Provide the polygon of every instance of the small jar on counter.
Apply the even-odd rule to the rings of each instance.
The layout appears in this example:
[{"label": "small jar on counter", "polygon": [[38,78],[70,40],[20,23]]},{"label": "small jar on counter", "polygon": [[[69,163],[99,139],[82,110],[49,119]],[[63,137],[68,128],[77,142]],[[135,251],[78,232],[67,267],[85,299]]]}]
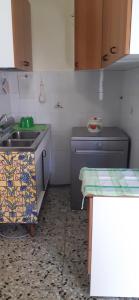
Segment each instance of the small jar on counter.
[{"label": "small jar on counter", "polygon": [[102,118],[100,117],[92,116],[91,118],[90,116],[89,122],[88,120],[87,127],[89,132],[95,132],[93,133],[101,131],[103,126],[102,122]]}]

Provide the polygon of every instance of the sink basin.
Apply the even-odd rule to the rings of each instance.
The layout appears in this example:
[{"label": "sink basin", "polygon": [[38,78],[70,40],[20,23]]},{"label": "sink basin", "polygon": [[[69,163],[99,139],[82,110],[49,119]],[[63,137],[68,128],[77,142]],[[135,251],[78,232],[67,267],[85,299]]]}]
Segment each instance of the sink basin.
[{"label": "sink basin", "polygon": [[38,132],[31,130],[33,131],[17,131],[11,132],[1,139],[0,144],[0,152],[4,151],[15,151],[19,152],[24,151],[36,151],[42,140],[46,134],[47,132],[47,130],[37,131]]},{"label": "sink basin", "polygon": [[9,138],[12,139],[21,139],[19,140],[24,139],[35,139],[39,136],[40,132],[35,132],[29,131],[27,132],[23,131],[25,132],[16,131],[18,132],[13,132],[15,133],[11,134]]},{"label": "sink basin", "polygon": [[0,147],[14,147],[18,148],[25,147],[29,147],[33,144],[34,140],[27,140],[29,141],[21,140],[13,140],[10,139],[3,141],[0,143]]}]

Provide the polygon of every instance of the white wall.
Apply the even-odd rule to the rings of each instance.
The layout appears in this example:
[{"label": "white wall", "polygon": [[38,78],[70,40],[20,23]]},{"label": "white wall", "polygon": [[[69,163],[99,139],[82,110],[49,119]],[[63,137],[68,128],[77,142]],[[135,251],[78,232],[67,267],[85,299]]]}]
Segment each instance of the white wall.
[{"label": "white wall", "polygon": [[[24,73],[10,72],[0,73],[0,115],[4,113],[12,114],[18,119],[24,115],[33,115],[35,122],[40,123],[52,123],[52,183],[59,184],[70,183],[70,144],[71,128],[74,126],[86,126],[89,117],[94,114],[102,116],[104,125],[113,126],[120,126],[128,132],[132,140],[131,163],[131,167],[139,167],[139,161],[138,157],[139,149],[139,89],[139,69],[122,72],[118,71],[105,71],[104,80],[104,99],[101,103],[99,100],[99,71],[95,71],[75,72],[71,70],[67,71],[67,69],[72,69],[74,64],[74,4],[74,0],[30,0],[31,5],[32,25],[33,59],[34,73],[28,73],[27,79]],[[46,96],[47,100],[45,104],[40,104],[38,100],[40,88],[40,82],[41,78],[44,82]],[[5,75],[9,81],[10,87],[10,95],[3,94],[1,83]],[[55,108],[58,101],[64,107],[61,109]],[[123,101],[119,100],[121,95],[123,95]]]},{"label": "white wall", "polygon": [[138,35],[139,19],[138,10],[139,12],[139,1],[137,0],[133,0],[132,6],[132,10],[131,27],[131,32],[130,49],[130,54],[137,54],[137,55],[139,54],[139,50]]},{"label": "white wall", "polygon": [[31,6],[32,30],[33,52],[33,69],[38,71],[56,69],[73,69],[74,63],[74,17],[73,19],[74,11],[74,0],[30,0]]},{"label": "white wall", "polygon": [[[127,71],[122,72],[116,71],[105,71],[104,79],[104,99],[101,103],[99,100],[98,88],[99,84],[99,71],[85,72],[63,71],[35,72],[28,74],[28,78],[25,78],[25,73],[7,72],[0,72],[0,115],[4,113],[12,114],[18,119],[24,115],[32,115],[37,123],[52,123],[52,160],[53,164],[52,173],[52,183],[70,183],[70,144],[71,128],[74,126],[85,126],[90,115],[99,115],[103,117],[104,125],[113,126],[121,126],[129,135],[131,139],[131,162],[129,166],[139,168],[139,161],[138,157],[139,149],[139,68]],[[38,102],[40,79],[43,79],[45,86],[45,90],[47,101],[44,105]],[[5,95],[1,88],[2,78],[8,78],[10,86],[10,95]],[[56,109],[55,106],[58,100],[64,109]],[[123,100],[118,99],[123,95]]]},{"label": "white wall", "polygon": [[[104,100],[101,104],[98,100],[98,72],[55,72],[45,72],[48,70],[73,69],[74,61],[74,0],[30,0],[31,6],[33,49],[33,62],[34,70],[44,70],[43,74],[37,73],[31,74],[30,83],[26,83],[22,80],[20,96],[17,93],[12,96],[12,110],[16,115],[20,115],[28,113],[33,114],[37,122],[48,122],[52,123],[53,137],[53,182],[58,183],[69,182],[70,155],[69,150],[69,137],[71,133],[71,127],[85,125],[89,116],[96,113],[102,116],[105,125],[121,125],[129,134],[132,140],[131,163],[131,167],[139,167],[138,159],[139,141],[138,131],[139,125],[139,101],[138,97],[139,93],[139,69],[123,72],[105,72],[104,92]],[[46,87],[47,101],[45,105],[38,104],[38,89],[40,75],[44,78]],[[57,101],[61,102],[64,108],[57,111],[54,107]],[[120,104],[119,97],[123,94],[124,99]],[[138,0],[134,0],[135,6],[138,5]],[[135,19],[132,24],[136,26]],[[61,167],[62,163],[67,168]],[[134,45],[134,35],[132,39]],[[132,14],[136,14],[136,10]]]},{"label": "white wall", "polygon": [[[19,118],[24,115],[33,115],[36,123],[48,123],[52,124],[52,183],[57,184],[70,183],[70,142],[71,130],[73,126],[86,126],[88,119],[91,115],[99,115],[103,117],[104,125],[108,125],[112,126],[119,125],[119,116],[121,89],[121,73],[111,71],[105,72],[104,79],[104,99],[101,103],[99,100],[99,71],[85,72],[61,71],[28,73],[28,78],[25,78],[25,73],[9,73],[10,91],[12,113],[14,116]],[[43,105],[38,102],[40,79],[43,79],[47,101]],[[58,109],[54,106],[59,102],[63,107],[62,109]]]},{"label": "white wall", "polygon": [[123,92],[122,90],[123,99],[121,102],[121,112],[120,119],[121,117],[120,123],[121,127],[128,133],[131,139],[131,154],[130,167],[137,168],[139,168],[139,69],[137,69],[139,68],[123,72]]},{"label": "white wall", "polygon": [[11,115],[11,106],[10,99],[10,95],[6,95],[2,89],[2,84],[3,80],[6,76],[7,79],[7,73],[1,72],[0,73],[0,117],[3,114]]},{"label": "white wall", "polygon": [[[30,0],[31,6],[32,27],[33,61],[34,73],[28,73],[27,79],[24,73],[10,72],[6,74],[10,84],[10,96],[4,96],[0,95],[0,111],[10,113],[10,102],[11,104],[11,112],[18,120],[21,116],[28,115],[32,115],[36,123],[48,123],[52,124],[52,183],[59,184],[70,183],[70,142],[71,130],[73,126],[86,126],[89,117],[94,114],[102,116],[105,125],[119,125],[120,105],[119,97],[121,96],[121,83],[122,73],[110,71],[105,72],[104,89],[104,102],[99,102],[99,71],[77,72],[72,71],[74,63],[74,0]],[[44,82],[47,101],[45,104],[40,104],[38,100],[39,96],[41,78]],[[60,102],[62,109],[55,108],[57,102]]]},{"label": "white wall", "polygon": [[12,19],[12,9],[11,5],[12,5],[11,1],[7,0],[4,1],[0,0],[0,8],[1,6],[0,13],[0,45],[2,45],[1,49],[0,60],[0,66],[1,68],[10,67],[12,68],[14,65],[14,57],[13,42],[13,38]]},{"label": "white wall", "polygon": [[11,111],[10,98],[8,95],[1,95],[0,93],[0,117],[2,114],[6,114],[5,113],[10,116],[11,115]]}]

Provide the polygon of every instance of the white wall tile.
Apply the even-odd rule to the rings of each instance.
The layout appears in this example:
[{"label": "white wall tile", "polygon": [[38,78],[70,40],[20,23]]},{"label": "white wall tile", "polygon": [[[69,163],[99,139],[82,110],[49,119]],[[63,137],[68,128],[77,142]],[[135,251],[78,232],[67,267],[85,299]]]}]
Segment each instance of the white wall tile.
[{"label": "white wall tile", "polygon": [[137,168],[139,168],[139,116],[139,69],[137,68],[138,69],[134,69],[127,71],[123,72],[123,88],[122,92],[123,96],[123,100],[121,101],[120,118],[120,124],[123,129],[129,134],[131,141],[131,152],[130,167]]},{"label": "white wall tile", "polygon": [[52,176],[51,183],[58,184],[69,184],[70,180],[70,165],[71,167],[70,158],[70,151],[52,151]]},{"label": "white wall tile", "polygon": [[[38,72],[30,73],[20,72],[8,73],[10,89],[11,113],[19,120],[21,116],[32,115],[36,123],[50,123],[52,126],[52,142],[53,156],[52,183],[66,183],[70,182],[70,143],[71,131],[73,126],[86,126],[88,120],[92,115],[101,116],[103,117],[104,125],[119,125],[119,116],[121,88],[121,72],[116,72],[110,71],[104,72],[104,100],[99,102],[99,81],[100,71],[83,71],[79,72],[69,71],[48,71],[46,72]],[[39,103],[40,85],[40,80],[42,80],[44,84],[46,99],[46,103]],[[57,109],[55,105],[59,102],[62,105],[63,109]],[[1,96],[0,98],[0,106],[1,104]],[[65,164],[65,167],[60,167]],[[7,106],[4,107],[8,110]]]},{"label": "white wall tile", "polygon": [[11,114],[11,108],[10,99],[9,95],[0,95],[0,115],[5,114],[5,113],[10,116]]},{"label": "white wall tile", "polygon": [[17,119],[19,115],[20,111],[20,100],[19,95],[13,94],[15,95],[10,95],[11,110],[11,113],[13,117]]},{"label": "white wall tile", "polygon": [[[19,120],[22,115],[32,115],[36,123],[48,123],[52,124],[52,149],[53,156],[52,183],[70,183],[70,142],[71,130],[73,126],[86,126],[88,120],[91,115],[103,116],[103,124],[106,126],[121,126],[129,135],[131,139],[131,167],[138,167],[139,133],[139,69],[135,69],[129,71],[121,72],[108,71],[104,72],[104,97],[103,102],[99,101],[99,71],[89,72],[56,71],[28,73],[28,78],[23,77],[27,74],[23,72],[5,72],[0,74],[0,78],[6,77],[9,81],[10,93],[9,95],[0,94],[0,114],[5,113],[12,114]],[[45,87],[46,99],[46,103],[40,104],[38,100],[40,91],[40,80],[43,80]],[[55,108],[58,101],[64,107],[60,110]],[[123,96],[123,100],[120,100],[120,96]],[[65,167],[60,167],[64,165],[65,163]]]},{"label": "white wall tile", "polygon": [[30,72],[30,73],[19,72],[17,76],[18,80],[19,92],[20,98],[23,99],[34,98],[35,96],[35,89],[34,89],[35,87],[34,82],[33,73]]},{"label": "white wall tile", "polygon": [[16,72],[7,72],[7,76],[9,81],[10,95],[19,95],[19,90],[18,77],[18,73]]}]

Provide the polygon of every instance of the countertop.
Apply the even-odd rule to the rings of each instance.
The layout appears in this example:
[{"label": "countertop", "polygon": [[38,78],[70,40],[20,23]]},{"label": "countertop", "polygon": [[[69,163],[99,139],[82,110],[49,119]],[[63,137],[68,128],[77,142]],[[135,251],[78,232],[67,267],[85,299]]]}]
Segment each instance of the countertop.
[{"label": "countertop", "polygon": [[115,140],[113,141],[120,140],[128,140],[129,138],[127,134],[121,129],[117,127],[103,127],[103,128],[100,132],[96,133],[90,133],[87,128],[88,127],[73,127],[72,130],[72,135],[71,139],[74,140]]}]

